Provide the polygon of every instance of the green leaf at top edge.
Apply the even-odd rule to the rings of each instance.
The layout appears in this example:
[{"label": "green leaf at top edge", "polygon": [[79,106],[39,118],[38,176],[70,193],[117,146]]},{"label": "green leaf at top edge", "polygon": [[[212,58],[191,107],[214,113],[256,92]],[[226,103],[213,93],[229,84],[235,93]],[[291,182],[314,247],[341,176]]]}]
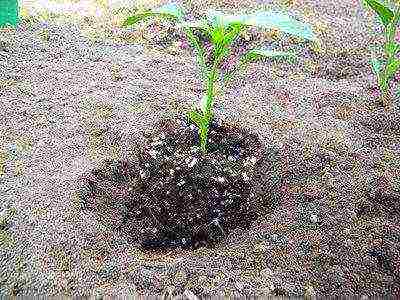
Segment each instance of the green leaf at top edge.
[{"label": "green leaf at top edge", "polygon": [[145,12],[134,15],[129,17],[123,22],[122,26],[125,27],[131,25],[133,25],[149,17],[153,17],[158,16],[165,18],[172,19],[178,21],[183,21],[184,17],[184,13],[182,9],[177,5],[173,3],[170,3],[154,9],[145,11]]},{"label": "green leaf at top edge", "polygon": [[184,12],[182,8],[178,5],[174,3],[171,3],[164,5],[154,10],[155,13],[160,14],[167,14],[173,16],[179,21],[183,21],[184,17]]},{"label": "green leaf at top edge", "polygon": [[305,39],[313,41],[316,40],[316,36],[313,32],[311,26],[296,20],[287,14],[271,11],[259,11],[250,14],[228,15],[222,13],[221,11],[209,10],[206,18],[213,28],[214,27],[222,26],[225,28],[234,24],[239,25],[254,26],[266,29],[278,29],[282,31],[299,37]]},{"label": "green leaf at top edge", "polygon": [[374,0],[363,0],[367,5],[377,13],[382,22],[382,23],[385,27],[389,25],[393,19],[394,18],[394,14],[391,9],[378,1]]},{"label": "green leaf at top edge", "polygon": [[225,28],[226,28],[234,24],[237,24],[244,25],[249,21],[250,15],[245,15],[241,14],[235,15],[228,15],[216,10],[210,9],[207,13],[207,20],[209,24],[213,27],[217,27],[221,26]]},{"label": "green leaf at top edge", "polygon": [[260,11],[253,14],[252,13],[252,17],[247,20],[246,25],[259,27],[266,29],[277,29],[283,32],[305,39],[316,42],[317,38],[312,29],[310,25],[298,21],[289,15],[284,13],[277,12],[271,11]]}]

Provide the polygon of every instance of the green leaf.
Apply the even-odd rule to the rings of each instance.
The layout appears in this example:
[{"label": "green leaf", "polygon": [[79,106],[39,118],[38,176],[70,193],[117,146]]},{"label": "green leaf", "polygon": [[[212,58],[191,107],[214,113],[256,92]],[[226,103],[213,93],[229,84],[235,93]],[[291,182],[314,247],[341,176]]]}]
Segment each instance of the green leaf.
[{"label": "green leaf", "polygon": [[399,69],[400,67],[400,59],[396,58],[393,58],[393,59],[389,64],[387,67],[387,71],[386,75],[388,79],[394,78],[393,77]]},{"label": "green leaf", "polygon": [[376,76],[379,77],[379,74],[382,69],[383,65],[383,63],[379,60],[376,58],[372,58],[370,61],[370,63]]},{"label": "green leaf", "polygon": [[230,15],[226,15],[219,11],[213,10],[209,10],[207,16],[207,20],[213,27],[220,26],[226,28],[232,25],[253,26],[261,27],[267,29],[276,28],[284,32],[309,40],[316,40],[316,37],[312,31],[311,26],[298,21],[286,14],[270,11],[259,11],[255,13],[249,14]]},{"label": "green leaf", "polygon": [[204,122],[203,117],[200,113],[195,110],[192,110],[188,112],[188,116],[189,120],[196,124],[198,128],[202,128],[200,127],[204,126]]},{"label": "green leaf", "polygon": [[195,36],[190,28],[184,28],[186,35],[191,46],[194,47],[197,55],[196,56],[197,61],[200,67],[202,79],[203,81],[207,80],[208,75],[208,69],[205,62],[205,57],[204,50],[197,37]]},{"label": "green leaf", "polygon": [[379,82],[378,80],[380,90],[382,95],[386,94],[387,90],[388,90],[389,84],[388,77],[381,76],[383,77],[379,78]]},{"label": "green leaf", "polygon": [[214,27],[214,28],[211,33],[211,39],[213,44],[216,45],[221,44],[224,38],[224,27],[221,27],[217,26],[219,27]]},{"label": "green leaf", "polygon": [[209,26],[206,20],[202,19],[195,21],[185,21],[178,23],[176,27],[179,28],[194,28],[198,29],[207,30],[209,29]]},{"label": "green leaf", "polygon": [[174,16],[178,21],[182,21],[184,18],[184,13],[181,7],[174,3],[170,3],[165,5],[164,5],[154,10],[155,13],[160,14],[164,14]]},{"label": "green leaf", "polygon": [[146,12],[134,15],[129,17],[124,21],[122,25],[123,27],[135,25],[137,23],[143,20],[152,16],[155,14],[149,11],[147,12]]},{"label": "green leaf", "polygon": [[391,23],[386,26],[385,34],[387,42],[388,41],[392,41],[395,36],[396,30],[396,24],[393,24],[394,18],[393,18]]},{"label": "green leaf", "polygon": [[142,21],[147,18],[152,17],[162,17],[167,19],[171,19],[177,21],[182,21],[184,16],[183,10],[177,5],[172,3],[173,4],[167,4],[155,9],[151,10],[146,10],[145,12],[134,15],[129,17],[123,22],[122,26],[124,27],[134,25],[139,22]]},{"label": "green leaf", "polygon": [[238,25],[242,25],[246,24],[251,16],[249,15],[227,15],[219,11],[215,10],[208,10],[207,15],[207,19],[209,23],[210,23],[212,27],[217,27],[221,26],[225,28],[235,24]]},{"label": "green leaf", "polygon": [[317,39],[315,35],[312,30],[311,26],[298,21],[286,14],[270,11],[261,11],[263,12],[258,12],[252,15],[252,17],[247,20],[246,25],[255,26],[260,27],[266,29],[278,29],[286,33],[305,39],[313,41]]},{"label": "green leaf", "polygon": [[184,28],[184,33],[185,31],[189,44],[193,47],[194,47],[196,54],[196,59],[200,67],[202,78],[202,80],[206,80],[207,77],[208,69],[205,62],[205,52],[203,47],[197,37],[193,34],[192,29],[188,28]]},{"label": "green leaf", "polygon": [[394,41],[393,41],[386,44],[385,45],[385,51],[388,56],[395,55],[399,52],[400,48],[400,44]]},{"label": "green leaf", "polygon": [[240,33],[242,26],[239,24],[233,24],[229,32],[224,36],[223,40],[223,44],[224,46],[229,45],[237,38]]},{"label": "green leaf", "polygon": [[364,0],[364,4],[365,3],[377,13],[382,22],[382,23],[385,27],[389,25],[394,17],[394,14],[389,7],[386,6],[378,1],[374,0]]},{"label": "green leaf", "polygon": [[228,57],[231,53],[232,52],[230,48],[222,46],[218,48],[217,47],[214,53],[215,57],[214,62],[216,62],[218,66],[219,65],[223,59]]},{"label": "green leaf", "polygon": [[391,54],[394,54],[397,48],[396,42],[394,41],[392,41],[384,45],[385,48],[385,51],[388,56]]}]

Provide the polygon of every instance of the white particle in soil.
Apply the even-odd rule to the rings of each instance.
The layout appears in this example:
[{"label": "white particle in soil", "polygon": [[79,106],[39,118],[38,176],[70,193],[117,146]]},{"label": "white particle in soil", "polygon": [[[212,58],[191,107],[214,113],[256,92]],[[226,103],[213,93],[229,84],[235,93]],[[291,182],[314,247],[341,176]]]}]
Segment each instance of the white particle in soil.
[{"label": "white particle in soil", "polygon": [[140,170],[140,177],[143,179],[147,177],[146,172],[145,172],[142,170]]},{"label": "white particle in soil", "polygon": [[316,214],[312,214],[310,217],[311,222],[316,223],[318,222],[318,218]]},{"label": "white particle in soil", "polygon": [[191,152],[193,153],[197,153],[199,150],[200,149],[196,146],[192,146],[194,147],[191,147]]},{"label": "white particle in soil", "polygon": [[193,124],[189,126],[191,130],[195,130],[196,129],[195,124],[194,126]]},{"label": "white particle in soil", "polygon": [[164,144],[163,143],[162,141],[158,141],[151,143],[151,145],[152,147],[160,145]]},{"label": "white particle in soil", "polygon": [[178,170],[182,169],[179,167],[174,168],[177,170]]},{"label": "white particle in soil", "polygon": [[176,185],[181,186],[184,184],[186,183],[184,182],[186,181],[182,180]]},{"label": "white particle in soil", "polygon": [[222,183],[223,182],[225,182],[225,178],[223,177],[218,177],[218,179],[217,180]]},{"label": "white particle in soil", "polygon": [[170,170],[170,175],[174,175],[175,170],[171,169]]},{"label": "white particle in soil", "polygon": [[197,163],[197,158],[195,158],[197,157],[193,158],[191,162],[189,162],[191,163],[187,165],[191,168]]},{"label": "white particle in soil", "polygon": [[251,157],[250,161],[253,165],[254,164],[258,161],[257,160],[255,157]]},{"label": "white particle in soil", "polygon": [[238,289],[240,291],[242,291],[244,288],[244,284],[240,282],[235,282],[235,286],[237,290]]},{"label": "white particle in soil", "polygon": [[246,172],[244,172],[243,174],[242,172],[243,179],[246,181],[250,180],[249,179],[249,178]]},{"label": "white particle in soil", "polygon": [[234,161],[236,159],[232,156],[228,156],[228,160],[230,161]]},{"label": "white particle in soil", "polygon": [[156,158],[158,153],[158,152],[154,150],[150,150],[152,151],[149,151],[149,154],[154,158]]}]

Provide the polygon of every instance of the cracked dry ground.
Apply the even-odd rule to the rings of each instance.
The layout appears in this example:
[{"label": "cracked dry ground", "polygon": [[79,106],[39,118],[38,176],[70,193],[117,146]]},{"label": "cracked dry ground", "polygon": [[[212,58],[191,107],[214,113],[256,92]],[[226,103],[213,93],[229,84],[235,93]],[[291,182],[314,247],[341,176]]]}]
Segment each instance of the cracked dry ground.
[{"label": "cracked dry ground", "polygon": [[[193,58],[185,54],[175,56],[160,52],[144,52],[130,45],[86,44],[68,28],[56,28],[53,40],[48,43],[36,38],[35,29],[22,29],[14,38],[21,46],[1,55],[2,84],[1,137],[4,172],[0,179],[2,208],[15,209],[7,229],[2,232],[0,293],[4,294],[87,295],[91,294],[120,295],[190,295],[315,295],[319,297],[338,295],[395,296],[399,293],[400,242],[399,213],[399,160],[400,140],[398,134],[399,98],[393,112],[387,113],[374,106],[368,90],[373,83],[366,56],[346,52],[317,55],[302,45],[304,57],[296,64],[262,62],[251,64],[247,75],[216,104],[218,115],[227,122],[247,129],[258,136],[266,150],[263,157],[267,161],[274,159],[279,163],[276,171],[281,180],[279,188],[271,191],[277,197],[272,208],[257,211],[259,216],[249,229],[235,229],[219,244],[212,248],[201,247],[195,250],[172,249],[167,252],[148,252],[141,249],[137,238],[107,226],[107,215],[99,219],[94,212],[82,211],[76,193],[81,186],[81,175],[99,166],[104,159],[124,159],[137,155],[133,140],[140,145],[151,132],[159,130],[158,121],[178,114],[199,98],[202,92]],[[359,29],[350,24],[356,8],[338,7],[332,20],[334,27],[333,38],[340,36],[336,30],[342,26],[349,26],[345,39],[356,37]],[[121,80],[113,81],[111,69],[115,58],[121,66]],[[291,119],[282,101],[284,94],[292,101],[295,119]],[[362,52],[369,37],[365,36],[351,44]],[[339,41],[330,41],[331,48],[341,46]],[[178,99],[178,111],[174,110],[171,101]],[[320,67],[306,69],[306,61]],[[319,17],[333,17],[321,11]]]}]

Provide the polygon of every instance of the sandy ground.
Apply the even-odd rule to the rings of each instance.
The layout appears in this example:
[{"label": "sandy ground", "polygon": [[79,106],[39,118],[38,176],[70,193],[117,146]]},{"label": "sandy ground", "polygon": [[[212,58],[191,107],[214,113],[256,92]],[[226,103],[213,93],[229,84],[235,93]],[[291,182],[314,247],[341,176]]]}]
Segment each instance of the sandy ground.
[{"label": "sandy ground", "polygon": [[[306,46],[291,45],[303,53],[296,64],[262,62],[250,65],[246,78],[236,80],[237,88],[232,88],[215,104],[219,114],[258,133],[268,146],[278,150],[286,166],[287,198],[283,204],[248,232],[238,232],[229,237],[226,247],[160,257],[148,256],[129,243],[129,238],[110,231],[90,214],[79,210],[76,204],[77,177],[107,157],[118,158],[126,153],[128,136],[133,134],[138,139],[161,118],[175,113],[171,101],[176,98],[182,111],[201,97],[201,87],[193,57],[185,53],[176,56],[144,49],[139,45],[118,45],[110,41],[94,44],[86,40],[73,25],[49,25],[50,42],[39,39],[40,26],[23,27],[16,33],[3,35],[12,46],[12,52],[0,51],[1,108],[0,115],[0,146],[4,172],[0,178],[1,209],[14,208],[10,229],[2,232],[0,294],[85,295],[130,295],[140,293],[181,293],[243,295],[268,294],[279,287],[291,295],[313,294],[318,296],[337,295],[395,295],[399,293],[399,247],[399,216],[375,215],[362,219],[355,217],[356,206],[384,182],[388,194],[395,195],[400,189],[400,179],[395,175],[399,168],[400,144],[398,118],[400,100],[396,97],[394,112],[388,113],[370,107],[375,101],[371,91],[375,83],[368,65],[367,48],[373,37],[361,12],[351,0],[333,4],[329,1],[303,1],[293,8],[322,30],[323,52],[317,55]],[[379,269],[379,261],[366,255],[369,248],[378,245],[386,250],[393,272],[388,274]],[[113,81],[112,68],[116,64],[120,66],[121,81]],[[112,140],[110,132],[120,132],[121,140]],[[310,203],[303,198],[311,193],[318,199]]]}]

